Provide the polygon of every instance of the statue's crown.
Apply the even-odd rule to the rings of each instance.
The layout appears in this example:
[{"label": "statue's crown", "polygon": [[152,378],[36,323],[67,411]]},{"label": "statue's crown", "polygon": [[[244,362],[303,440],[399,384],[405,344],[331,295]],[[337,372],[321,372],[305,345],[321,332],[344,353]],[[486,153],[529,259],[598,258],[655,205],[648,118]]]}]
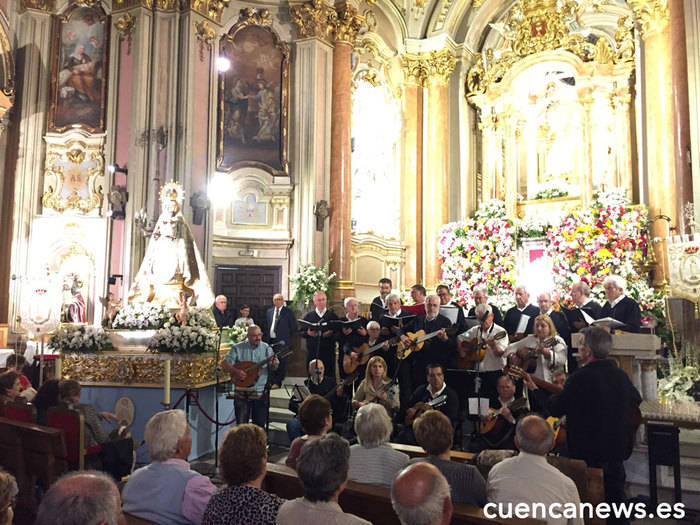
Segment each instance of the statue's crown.
[{"label": "statue's crown", "polygon": [[180,206],[184,199],[184,191],[181,185],[175,182],[169,182],[163,186],[160,192],[160,199],[162,203],[165,200],[176,201]]}]

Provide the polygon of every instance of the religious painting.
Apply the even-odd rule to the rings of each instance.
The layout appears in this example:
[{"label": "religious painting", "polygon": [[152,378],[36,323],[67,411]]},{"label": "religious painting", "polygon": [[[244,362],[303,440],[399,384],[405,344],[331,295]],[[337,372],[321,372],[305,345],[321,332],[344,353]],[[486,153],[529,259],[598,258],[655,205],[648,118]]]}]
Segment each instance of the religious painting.
[{"label": "religious painting", "polygon": [[288,131],[289,49],[269,26],[270,19],[257,17],[257,24],[242,14],[241,19],[222,39],[220,45],[220,54],[231,62],[229,69],[219,73],[217,170],[229,172],[240,167],[251,166],[263,169],[274,175],[288,175],[287,147]]},{"label": "religious painting", "polygon": [[268,223],[267,216],[267,205],[263,202],[258,202],[257,197],[254,193],[247,193],[238,200],[234,200],[232,204],[233,208],[233,224],[256,225],[265,225]]},{"label": "religious painting", "polygon": [[64,15],[58,17],[58,21],[55,25],[50,109],[49,114],[49,131],[61,132],[73,128],[81,128],[92,133],[104,131],[109,31],[109,18],[99,6],[91,7],[72,6]]}]

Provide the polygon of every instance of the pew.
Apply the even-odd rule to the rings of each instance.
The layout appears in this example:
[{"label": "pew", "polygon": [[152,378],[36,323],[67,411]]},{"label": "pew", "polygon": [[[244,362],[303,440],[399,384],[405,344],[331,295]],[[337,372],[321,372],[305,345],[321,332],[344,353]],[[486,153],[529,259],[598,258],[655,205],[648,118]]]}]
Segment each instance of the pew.
[{"label": "pew", "polygon": [[125,519],[125,525],[155,525],[155,522],[154,522],[137,517],[128,513],[124,512],[123,514]]},{"label": "pew", "polygon": [[[346,488],[340,495],[339,502],[345,512],[349,512],[376,524],[387,525],[401,525],[391,505],[390,492],[389,488],[349,481]],[[303,495],[303,487],[294,470],[280,464],[268,463],[266,476],[262,488],[285,499],[293,499]],[[531,519],[515,520],[488,519],[480,508],[463,505],[454,505],[452,524],[510,524],[543,525],[544,521]]]},{"label": "pew", "polygon": [[[411,458],[424,457],[427,455],[425,451],[422,447],[413,445],[407,445],[395,443],[387,443],[395,450],[397,450],[406,454]],[[472,463],[475,455],[474,453],[452,450],[450,452],[450,460],[465,463]]]}]

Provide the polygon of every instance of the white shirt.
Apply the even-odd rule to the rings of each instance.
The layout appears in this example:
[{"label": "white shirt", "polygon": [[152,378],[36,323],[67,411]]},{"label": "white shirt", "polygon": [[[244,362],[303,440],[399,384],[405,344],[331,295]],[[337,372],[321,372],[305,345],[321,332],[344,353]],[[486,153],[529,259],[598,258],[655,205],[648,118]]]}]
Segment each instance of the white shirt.
[{"label": "white shirt", "polygon": [[613,308],[625,297],[625,294],[622,294],[612,302],[611,303],[608,301],[610,303],[610,307]]},{"label": "white shirt", "polygon": [[[537,359],[537,366],[534,375],[548,382],[552,382],[552,370],[564,367],[567,360],[567,346],[561,337],[555,335],[556,345],[549,349],[550,353],[550,358],[545,357],[544,354],[540,354]],[[506,350],[505,355],[506,358],[521,348],[525,347],[532,348],[538,344],[539,340],[536,336],[530,335],[519,341],[509,345]]]},{"label": "white shirt", "polygon": [[431,386],[429,383],[426,388],[430,395],[431,395],[431,399],[435,399],[435,398],[440,396],[445,390],[447,386],[444,382],[443,385],[437,392],[433,393],[431,390]]},{"label": "white shirt", "polygon": [[[505,367],[505,358],[502,356],[497,356],[489,345],[487,346],[484,359],[479,365],[479,370],[483,372],[501,370]],[[482,334],[480,325],[477,325],[460,335],[458,339],[467,340],[471,340],[480,337],[487,339],[501,332],[505,332],[505,329],[493,323],[491,328]],[[498,350],[505,350],[508,345],[508,337],[506,334],[504,337],[495,341],[495,344]]]},{"label": "white shirt", "polygon": [[[511,504],[521,503],[543,503],[546,509],[551,503],[580,503],[580,497],[573,481],[556,468],[550,465],[545,457],[527,453],[521,451],[518,456],[506,459],[495,465],[489,473],[487,481],[487,501],[495,503]],[[538,514],[528,517],[539,519],[545,519],[549,525],[583,525],[584,521],[581,517],[572,519],[543,516],[538,508]],[[555,512],[562,513],[563,507],[554,507]]]},{"label": "white shirt", "polygon": [[327,309],[322,312],[321,312],[317,309],[314,310],[321,319],[325,314],[327,310]]}]

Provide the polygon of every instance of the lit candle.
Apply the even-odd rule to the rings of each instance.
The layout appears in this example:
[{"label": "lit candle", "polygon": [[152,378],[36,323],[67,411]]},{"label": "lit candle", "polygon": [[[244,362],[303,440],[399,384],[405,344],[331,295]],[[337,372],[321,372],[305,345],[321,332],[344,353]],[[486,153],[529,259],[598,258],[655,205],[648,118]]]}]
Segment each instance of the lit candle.
[{"label": "lit candle", "polygon": [[164,363],[164,395],[163,404],[169,409],[170,402],[171,372],[171,362],[168,358]]}]

